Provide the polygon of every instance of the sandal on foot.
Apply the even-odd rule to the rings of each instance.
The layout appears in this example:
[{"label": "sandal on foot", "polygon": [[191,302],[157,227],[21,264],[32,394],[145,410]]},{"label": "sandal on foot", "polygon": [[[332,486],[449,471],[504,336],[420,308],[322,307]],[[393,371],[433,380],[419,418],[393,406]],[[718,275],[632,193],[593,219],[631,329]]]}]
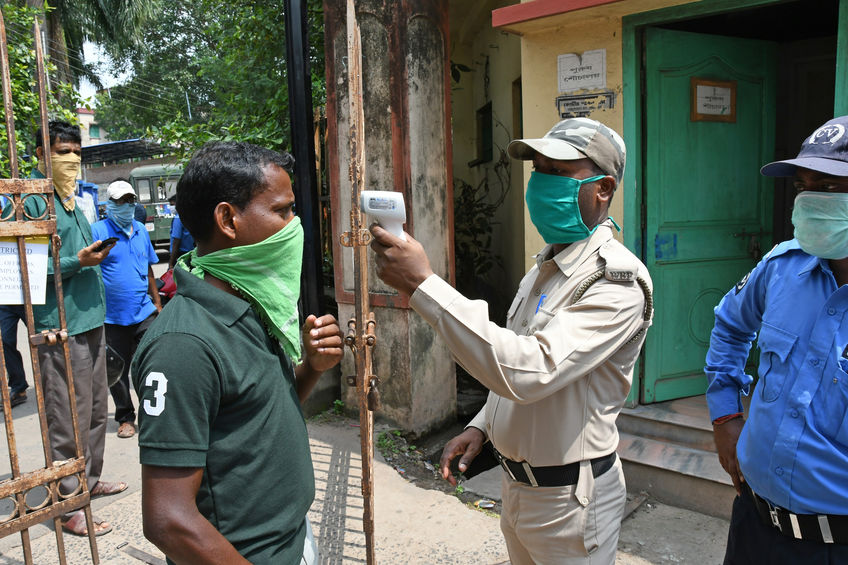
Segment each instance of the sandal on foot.
[{"label": "sandal on foot", "polygon": [[124,491],[129,487],[126,482],[108,482],[98,481],[90,491],[90,495],[92,498],[96,497],[114,495]]},{"label": "sandal on foot", "polygon": [[26,391],[21,391],[19,392],[12,392],[10,395],[10,405],[13,407],[21,404],[27,401],[27,396]]},{"label": "sandal on foot", "polygon": [[[88,532],[85,515],[84,511],[78,511],[68,520],[62,523],[63,530],[71,534],[79,536],[87,536]],[[100,536],[112,531],[112,526],[105,521],[92,517],[95,528],[95,536]]]},{"label": "sandal on foot", "polygon": [[120,438],[132,438],[135,434],[135,428],[132,422],[124,422],[120,424],[116,435]]}]

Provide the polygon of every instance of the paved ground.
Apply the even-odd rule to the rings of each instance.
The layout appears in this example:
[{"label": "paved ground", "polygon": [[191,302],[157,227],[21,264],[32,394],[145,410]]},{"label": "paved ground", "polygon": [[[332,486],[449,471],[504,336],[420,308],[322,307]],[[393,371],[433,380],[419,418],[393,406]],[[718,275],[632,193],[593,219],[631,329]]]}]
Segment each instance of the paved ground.
[{"label": "paved ground", "polygon": [[[401,476],[378,455],[375,465],[375,501],[377,562],[401,564],[449,563],[454,564],[501,564],[509,561],[495,515],[470,508],[450,494],[420,488]],[[312,419],[308,425],[316,478],[316,499],[309,514],[319,543],[321,565],[330,565],[366,562],[361,522],[362,500],[359,485],[361,466],[357,425],[353,420],[335,417]],[[681,563],[704,565],[721,563],[728,522],[635,497],[633,503],[643,502],[624,521],[616,564],[630,565]],[[107,438],[104,480],[127,480],[130,489],[119,495],[95,500],[92,506],[97,517],[113,523],[114,531],[98,539],[99,562],[114,565],[164,564],[162,553],[143,538],[140,515],[140,471],[136,439],[119,439],[116,435],[117,425],[111,421]],[[34,395],[26,404],[13,408],[14,426],[23,471],[44,465]],[[58,563],[56,540],[51,525],[38,525],[30,530],[35,564]],[[17,565],[24,562],[19,533],[0,539],[0,565]],[[87,539],[64,535],[69,564],[92,563]],[[465,486],[485,498],[499,498],[497,469]],[[0,479],[10,476],[7,443],[0,438]],[[0,500],[0,516],[8,514],[9,502]]]}]

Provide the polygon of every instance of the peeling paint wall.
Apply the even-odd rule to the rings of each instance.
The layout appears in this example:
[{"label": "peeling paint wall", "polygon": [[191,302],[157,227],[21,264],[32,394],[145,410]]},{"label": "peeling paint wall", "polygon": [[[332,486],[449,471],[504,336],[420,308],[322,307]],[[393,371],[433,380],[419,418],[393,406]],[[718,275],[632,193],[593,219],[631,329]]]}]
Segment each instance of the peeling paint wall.
[{"label": "peeling paint wall", "polygon": [[453,205],[448,199],[448,186],[447,155],[445,151],[445,140],[448,135],[445,108],[444,62],[446,38],[442,37],[439,28],[425,16],[415,16],[408,23],[408,38],[406,43],[407,99],[410,176],[414,210],[414,225],[415,237],[425,245],[433,270],[445,278],[449,277],[449,245],[453,243],[446,238],[450,228],[447,207]]},{"label": "peeling paint wall", "polygon": [[[375,13],[364,12],[358,16],[361,32],[363,81],[365,128],[365,148],[366,160],[364,187],[368,190],[394,190],[392,181],[394,173],[392,156],[391,99],[390,85],[389,32]],[[335,53],[345,59],[335,61],[338,75],[335,86],[335,94],[338,101],[336,123],[338,130],[338,158],[335,169],[339,185],[339,194],[345,196],[340,199],[337,214],[345,224],[349,223],[351,185],[349,175],[349,132],[346,51],[346,30],[342,27],[334,38]],[[343,289],[354,289],[353,254],[352,248],[341,248],[342,263],[351,267],[343,269]],[[369,262],[369,287],[376,292],[394,294],[394,290],[386,286],[376,277],[373,262]]]},{"label": "peeling paint wall", "polygon": [[[434,271],[447,280],[452,280],[453,243],[452,200],[446,90],[447,41],[446,0],[411,0],[401,3],[388,0],[356,0],[357,17],[361,27],[366,160],[365,189],[403,191],[407,207],[407,230],[424,245]],[[375,415],[414,433],[423,433],[453,419],[456,409],[455,370],[448,350],[432,329],[406,305],[406,299],[382,283],[374,272],[373,255],[369,252],[369,288],[376,325],[377,343],[373,351],[374,372],[381,380],[382,409]],[[335,236],[349,230],[351,183],[349,177],[349,144],[346,37],[344,3],[324,2],[327,61],[328,105],[328,145]],[[352,250],[334,245],[334,262],[339,318],[345,328],[354,311],[352,292],[354,286]],[[353,357],[348,353],[342,363],[342,398],[350,409],[357,405],[356,390],[346,384],[344,375],[355,374]]]}]

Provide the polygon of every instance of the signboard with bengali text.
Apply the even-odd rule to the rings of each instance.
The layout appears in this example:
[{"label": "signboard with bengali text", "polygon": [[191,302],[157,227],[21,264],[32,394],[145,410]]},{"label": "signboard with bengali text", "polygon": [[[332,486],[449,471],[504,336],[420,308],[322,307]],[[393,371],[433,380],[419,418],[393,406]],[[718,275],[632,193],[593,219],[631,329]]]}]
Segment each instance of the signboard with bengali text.
[{"label": "signboard with bengali text", "polygon": [[558,87],[560,93],[582,90],[606,89],[606,49],[600,49],[587,51],[582,54],[571,53],[559,55],[557,60],[558,74]]},{"label": "signboard with bengali text", "polygon": [[[24,298],[21,268],[18,253],[17,239],[13,237],[1,237],[0,242],[0,305],[24,304]],[[26,249],[31,299],[33,304],[44,304],[47,280],[48,250],[48,236],[43,236],[26,238]]]}]

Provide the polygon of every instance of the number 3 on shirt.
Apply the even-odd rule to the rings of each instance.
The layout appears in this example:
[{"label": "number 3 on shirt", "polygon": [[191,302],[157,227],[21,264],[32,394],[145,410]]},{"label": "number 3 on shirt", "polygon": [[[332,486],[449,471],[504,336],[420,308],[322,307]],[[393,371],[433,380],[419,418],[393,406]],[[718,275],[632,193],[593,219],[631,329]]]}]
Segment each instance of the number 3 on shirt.
[{"label": "number 3 on shirt", "polygon": [[153,402],[149,399],[145,399],[143,403],[143,407],[146,413],[151,416],[158,416],[164,411],[165,405],[165,395],[167,391],[167,379],[163,373],[159,372],[150,372],[146,378],[144,384],[147,387],[155,387],[153,394]]}]

